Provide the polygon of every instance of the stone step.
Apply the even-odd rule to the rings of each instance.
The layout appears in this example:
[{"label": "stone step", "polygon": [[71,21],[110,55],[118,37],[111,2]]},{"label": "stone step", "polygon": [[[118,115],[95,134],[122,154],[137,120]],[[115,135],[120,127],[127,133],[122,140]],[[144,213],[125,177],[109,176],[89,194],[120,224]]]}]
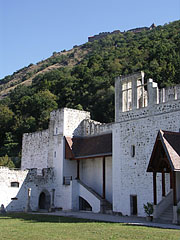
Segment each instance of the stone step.
[{"label": "stone step", "polygon": [[112,204],[105,199],[103,199],[101,195],[100,195],[90,187],[85,184],[80,180],[77,181],[90,192],[99,199],[101,204],[100,208],[100,212],[103,213],[109,213],[109,215],[111,211],[112,213]]},{"label": "stone step", "polygon": [[161,214],[159,218],[163,220],[172,221],[173,219],[173,206],[172,205],[170,206]]}]

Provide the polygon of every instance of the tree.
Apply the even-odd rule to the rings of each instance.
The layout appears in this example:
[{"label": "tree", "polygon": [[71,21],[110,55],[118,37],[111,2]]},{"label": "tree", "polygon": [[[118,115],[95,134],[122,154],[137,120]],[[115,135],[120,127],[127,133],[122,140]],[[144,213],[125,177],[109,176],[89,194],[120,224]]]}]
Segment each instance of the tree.
[{"label": "tree", "polygon": [[9,155],[4,155],[6,156],[0,157],[0,166],[4,166],[10,168],[15,168],[15,166],[13,162],[10,157],[7,156]]},{"label": "tree", "polygon": [[31,104],[32,108],[32,115],[36,120],[37,125],[39,129],[42,129],[47,128],[48,122],[50,116],[50,112],[58,108],[58,104],[56,102],[57,97],[48,90],[44,90],[46,91],[41,91],[33,95],[32,98]]},{"label": "tree", "polygon": [[5,136],[5,133],[11,129],[11,127],[13,119],[14,114],[13,113],[9,108],[9,107],[4,105],[0,105],[0,130],[1,128],[0,135],[0,145],[2,144]]}]

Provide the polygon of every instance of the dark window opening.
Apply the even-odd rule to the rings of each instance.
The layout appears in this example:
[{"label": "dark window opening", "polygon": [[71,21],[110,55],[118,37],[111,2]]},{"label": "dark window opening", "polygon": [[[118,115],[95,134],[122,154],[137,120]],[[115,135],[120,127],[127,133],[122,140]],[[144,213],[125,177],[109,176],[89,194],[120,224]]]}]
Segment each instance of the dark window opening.
[{"label": "dark window opening", "polygon": [[11,182],[11,187],[15,187],[19,188],[19,182]]},{"label": "dark window opening", "polygon": [[135,145],[131,145],[131,156],[134,157],[135,155]]},{"label": "dark window opening", "polygon": [[137,195],[130,195],[130,203],[131,215],[137,215]]},{"label": "dark window opening", "polygon": [[90,211],[92,211],[92,207],[91,206],[86,200],[81,197],[79,197],[79,210]]},{"label": "dark window opening", "polygon": [[18,198],[16,197],[12,198],[10,199],[12,200],[18,200]]}]

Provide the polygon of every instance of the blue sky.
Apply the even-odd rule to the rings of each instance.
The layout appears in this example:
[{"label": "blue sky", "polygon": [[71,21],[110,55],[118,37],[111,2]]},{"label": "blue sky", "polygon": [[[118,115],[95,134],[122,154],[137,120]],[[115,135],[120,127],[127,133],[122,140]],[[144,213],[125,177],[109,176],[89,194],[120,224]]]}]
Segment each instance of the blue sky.
[{"label": "blue sky", "polygon": [[87,38],[100,32],[117,30],[118,29],[122,31],[137,27],[150,26],[153,22],[157,25],[162,25],[180,19],[180,0],[119,0],[31,0],[0,0],[0,79],[7,75],[11,74],[19,69],[29,65],[31,63],[36,63],[52,55],[54,51],[58,52],[64,49],[69,50],[75,45],[79,45],[87,42]]}]

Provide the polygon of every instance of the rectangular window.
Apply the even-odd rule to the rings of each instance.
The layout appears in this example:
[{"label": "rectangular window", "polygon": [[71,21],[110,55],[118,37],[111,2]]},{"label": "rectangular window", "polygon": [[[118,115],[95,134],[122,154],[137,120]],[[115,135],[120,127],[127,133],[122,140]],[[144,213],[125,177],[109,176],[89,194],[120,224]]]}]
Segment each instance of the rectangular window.
[{"label": "rectangular window", "polygon": [[11,187],[15,187],[19,188],[19,182],[11,182]]},{"label": "rectangular window", "polygon": [[135,155],[135,145],[131,145],[131,157],[134,157]]},{"label": "rectangular window", "polygon": [[137,215],[137,195],[130,195],[130,205],[131,215]]},{"label": "rectangular window", "polygon": [[130,81],[131,82],[127,82],[123,83],[122,88],[122,110],[123,112],[132,110],[132,82]]},{"label": "rectangular window", "polygon": [[10,199],[12,200],[18,200],[18,198],[16,197],[12,198]]}]

